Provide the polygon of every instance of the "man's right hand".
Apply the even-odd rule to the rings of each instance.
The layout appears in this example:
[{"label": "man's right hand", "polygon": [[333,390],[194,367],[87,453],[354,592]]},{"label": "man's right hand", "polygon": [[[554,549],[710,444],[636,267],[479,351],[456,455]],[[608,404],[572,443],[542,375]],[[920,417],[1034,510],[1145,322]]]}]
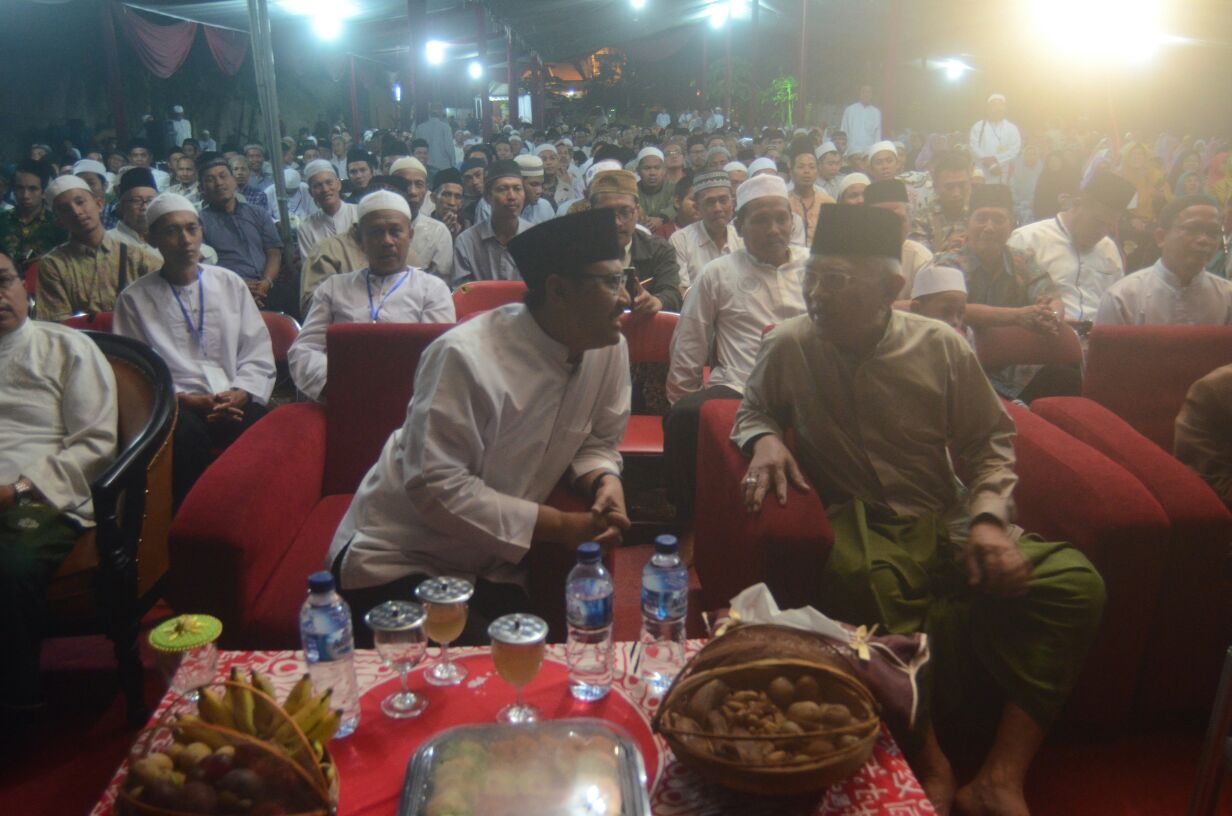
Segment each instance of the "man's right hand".
[{"label": "man's right hand", "polygon": [[772,489],[781,507],[786,505],[789,485],[801,492],[809,492],[811,488],[798,466],[793,456],[777,435],[767,434],[755,440],[752,459],[741,486],[742,494],[748,511],[754,513],[759,511],[768,492]]},{"label": "man's right hand", "polygon": [[215,400],[213,395],[203,394],[178,393],[177,396],[178,403],[181,409],[204,415],[210,414],[215,409]]},{"label": "man's right hand", "polygon": [[1059,329],[1059,322],[1056,314],[1048,304],[1039,303],[1022,307],[1016,310],[1015,323],[1021,327],[1038,333],[1051,335],[1057,333]]}]

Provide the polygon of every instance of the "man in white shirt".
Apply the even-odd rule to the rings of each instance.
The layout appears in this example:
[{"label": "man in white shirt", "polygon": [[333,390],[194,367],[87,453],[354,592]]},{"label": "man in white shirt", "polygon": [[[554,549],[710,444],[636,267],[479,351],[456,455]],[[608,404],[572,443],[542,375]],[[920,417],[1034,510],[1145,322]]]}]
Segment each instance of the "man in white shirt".
[{"label": "man in white shirt", "polygon": [[1018,155],[1023,147],[1018,127],[1005,118],[1006,108],[1006,97],[995,92],[987,99],[987,116],[972,126],[969,136],[969,148],[977,166],[983,169],[988,183],[1008,183],[1011,163]]},{"label": "man in white shirt", "polygon": [[[157,196],[154,177],[148,168],[134,167],[123,173],[120,178],[118,208],[121,220],[115,228],[107,231],[107,235],[117,240],[143,249],[161,260],[161,256],[156,248],[149,244],[147,210],[149,205]],[[210,247],[203,243],[200,249],[203,262],[216,265],[218,261],[217,253]]]},{"label": "man in white shirt", "polygon": [[[303,182],[300,173],[293,166],[284,166],[284,186],[287,196],[287,210],[295,229],[317,211],[316,207],[307,184]],[[280,219],[280,212],[278,207],[276,186],[272,183],[263,190],[269,205],[269,210],[272,220],[277,223]]]},{"label": "man in white shirt", "polygon": [[[688,290],[672,343],[666,394],[672,406],[664,421],[664,453],[665,481],[679,521],[687,526],[691,521],[696,474],[697,439],[701,406],[710,399],[739,399],[767,327],[804,313],[803,279],[808,250],[790,243],[793,221],[785,182],[776,175],[761,175],[747,180],[738,191],[736,225],[744,241],[739,249],[710,262]],[[703,383],[703,371],[713,351],[716,360],[708,384]],[[684,538],[685,555],[691,554],[691,532]]]},{"label": "man in white shirt", "polygon": [[172,146],[178,148],[183,144],[184,140],[192,137],[192,124],[184,115],[184,108],[178,104],[171,107],[171,114],[167,122],[168,133]]},{"label": "man in white shirt", "polygon": [[195,204],[200,203],[201,195],[198,182],[195,159],[185,155],[177,159],[171,168],[174,172],[175,182],[169,186],[168,191],[184,196]]},{"label": "man in white shirt", "polygon": [[302,330],[288,352],[290,374],[297,388],[312,400],[324,402],[327,375],[326,334],[329,326],[338,323],[452,323],[456,318],[450,290],[442,280],[405,263],[412,240],[411,211],[406,199],[394,192],[378,191],[365,196],[359,206],[359,235],[369,265],[366,269],[328,277],[315,291]]},{"label": "man in white shirt", "polygon": [[848,142],[847,149],[863,150],[881,140],[881,111],[872,104],[872,87],[866,84],[861,86],[859,93],[859,100],[848,106],[843,113],[840,129],[846,136]]},{"label": "man in white shirt", "polygon": [[407,183],[405,197],[411,212],[413,234],[410,245],[411,256],[415,258],[419,267],[448,284],[452,280],[454,263],[453,239],[447,226],[431,217],[433,211],[424,209],[429,201],[427,183],[428,171],[421,161],[413,157],[403,157],[392,163],[390,171],[392,176]]},{"label": "man in white shirt", "polygon": [[863,204],[870,206],[874,206],[891,211],[898,217],[902,226],[903,247],[901,261],[901,275],[906,281],[899,295],[900,299],[910,299],[916,273],[933,260],[933,255],[925,246],[906,237],[909,231],[910,224],[908,196],[906,185],[900,180],[892,178],[884,181],[875,181],[867,186],[863,195]]},{"label": "man in white shirt", "polygon": [[842,180],[841,170],[842,158],[836,145],[832,142],[826,141],[816,151],[818,174],[816,185],[837,202],[838,187]]},{"label": "man in white shirt", "polygon": [[1154,237],[1161,250],[1161,257],[1154,265],[1131,274],[1114,284],[1105,292],[1095,319],[1096,324],[1142,325],[1147,324],[1192,325],[1232,325],[1232,282],[1207,272],[1205,268],[1218,249],[1222,238],[1221,214],[1213,199],[1201,194],[1173,199],[1159,213]]},{"label": "man in white shirt", "polygon": [[[509,304],[463,323],[431,344],[421,359],[405,425],[393,433],[361,484],[334,537],[326,562],[357,617],[391,597],[411,597],[415,587],[428,577],[447,575],[466,578],[476,585],[463,642],[481,642],[488,622],[498,615],[527,608],[526,569],[520,564],[532,545],[574,547],[589,539],[612,545],[629,526],[620,476],[619,448],[631,406],[628,351],[620,331],[620,315],[628,305],[613,214],[604,208],[548,221],[514,238],[509,245],[528,288],[525,304]],[[592,502],[589,512],[563,512],[543,503],[562,477]]]},{"label": "man in white shirt", "polygon": [[720,170],[696,173],[691,194],[700,220],[673,233],[669,240],[676,252],[679,269],[680,285],[685,289],[696,284],[705,266],[718,257],[736,252],[743,248],[743,242],[732,223],[735,198],[729,176],[726,172]]},{"label": "man in white shirt", "polygon": [[656,118],[656,126],[662,130],[669,128],[671,124],[671,116],[664,107],[658,111]]},{"label": "man in white shirt", "polygon": [[6,665],[0,676],[0,713],[20,715],[40,706],[38,675],[40,648],[46,622],[46,591],[52,579],[85,528],[95,526],[90,487],[116,456],[118,418],[114,375],[109,364],[94,342],[80,332],[51,323],[29,320],[27,296],[13,259],[0,250],[0,609],[5,623],[0,638]]},{"label": "man in white shirt", "polygon": [[304,176],[308,184],[308,190],[317,208],[316,212],[300,222],[297,232],[297,239],[300,256],[306,262],[315,246],[327,238],[344,233],[357,221],[357,206],[343,200],[341,195],[342,185],[339,175],[333,163],[322,158],[311,162],[305,167]]},{"label": "man in white shirt", "polygon": [[274,384],[275,370],[270,336],[244,281],[228,269],[200,264],[201,224],[196,208],[184,197],[168,193],[160,196],[148,207],[151,243],[163,254],[162,270],[138,280],[122,291],[115,308],[114,332],[143,341],[160,354],[169,367],[180,407],[173,442],[173,497],[176,508],[213,459],[215,452],[227,447],[263,415]]},{"label": "man in white shirt", "polygon": [[134,139],[129,142],[128,159],[130,166],[147,168],[153,173],[157,189],[161,192],[167,189],[171,183],[171,176],[153,165],[153,154],[149,145],[146,141],[139,139]]},{"label": "man in white shirt", "polygon": [[1048,273],[1060,292],[1065,309],[1065,319],[1084,333],[1094,319],[1105,291],[1124,275],[1123,261],[1115,242],[1109,237],[1137,193],[1131,183],[1109,172],[1098,170],[1069,209],[1051,218],[1018,228],[1009,238],[1008,247],[1032,253],[1041,268]]},{"label": "man in white shirt", "polygon": [[485,200],[491,207],[491,218],[477,223],[460,234],[455,244],[455,271],[452,288],[474,280],[520,280],[519,270],[507,248],[515,236],[529,229],[532,225],[520,216],[525,200],[521,171],[517,164],[510,160],[500,160],[492,163],[485,171]]},{"label": "man in white shirt", "polygon": [[544,163],[538,155],[523,154],[516,156],[515,161],[521,170],[525,195],[525,202],[521,215],[523,219],[533,224],[537,224],[555,217],[556,212],[550,200],[542,196],[544,181]]}]

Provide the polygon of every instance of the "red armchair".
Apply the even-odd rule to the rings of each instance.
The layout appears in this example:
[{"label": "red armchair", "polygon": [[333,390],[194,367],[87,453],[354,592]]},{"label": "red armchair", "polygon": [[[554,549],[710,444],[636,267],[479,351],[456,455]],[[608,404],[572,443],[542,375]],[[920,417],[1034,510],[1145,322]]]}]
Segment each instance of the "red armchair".
[{"label": "red armchair", "polygon": [[[451,327],[438,324],[356,324],[331,327],[328,333],[328,405],[301,403],[285,405],[270,413],[222,454],[197,483],[178,513],[170,534],[170,567],[167,598],[176,609],[213,613],[224,622],[222,642],[226,648],[295,648],[299,642],[297,614],[304,597],[306,575],[322,568],[329,543],[358,486],[391,432],[404,422],[419,357],[430,342]],[[563,584],[574,555],[564,548],[533,549],[529,563],[533,596],[556,637],[563,637]],[[559,489],[548,501],[560,508],[581,509],[581,501]]]},{"label": "red armchair", "polygon": [[[621,328],[628,344],[630,364],[649,363],[669,364],[671,340],[680,315],[662,311],[650,317],[635,317],[627,311],[621,318]],[[659,415],[641,415],[635,414],[630,417],[619,451],[625,456],[661,456],[663,452],[663,417]]]},{"label": "red armchair", "polygon": [[454,291],[452,296],[457,320],[462,322],[478,314],[507,304],[521,301],[527,286],[521,281],[493,280],[495,281],[477,281],[464,284]]},{"label": "red armchair", "polygon": [[92,314],[83,313],[74,315],[63,322],[65,326],[82,330],[89,330],[107,333],[112,333],[113,312],[99,312]]},{"label": "red armchair", "polygon": [[[1168,522],[1161,507],[1138,481],[1111,460],[1028,412],[1011,406],[1010,411],[1019,426],[1016,447],[1020,484],[1016,494],[1019,522],[1025,529],[1051,539],[1070,541],[1090,558],[1105,579],[1109,595],[1102,626],[1068,710],[1070,719],[1107,724],[1122,721],[1128,713],[1148,640],[1147,631],[1156,603],[1163,552],[1157,543],[1168,535]],[[695,560],[708,608],[723,605],[733,594],[756,581],[766,581],[784,607],[816,602],[817,576],[832,544],[832,533],[817,495],[792,493],[785,508],[768,501],[759,516],[750,518],[737,499],[747,462],[728,439],[738,404],[734,401],[712,401],[702,408],[698,463],[698,507]]]},{"label": "red armchair", "polygon": [[987,370],[996,370],[1009,365],[1022,364],[1051,365],[1076,364],[1082,363],[1082,349],[1078,336],[1068,324],[1062,323],[1056,335],[1047,335],[1017,326],[983,327],[974,329],[974,344],[980,364]]}]

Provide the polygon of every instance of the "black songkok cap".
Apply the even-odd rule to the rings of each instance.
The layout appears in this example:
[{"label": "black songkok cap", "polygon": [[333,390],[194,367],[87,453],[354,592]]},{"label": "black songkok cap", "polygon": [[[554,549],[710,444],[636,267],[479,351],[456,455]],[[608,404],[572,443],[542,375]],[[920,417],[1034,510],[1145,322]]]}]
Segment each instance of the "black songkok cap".
[{"label": "black songkok cap", "polygon": [[355,162],[365,162],[375,169],[376,162],[373,156],[366,150],[358,148],[353,148],[347,152],[346,161],[348,165]]},{"label": "black songkok cap", "polygon": [[485,186],[485,191],[490,190],[497,179],[508,177],[515,177],[521,180],[522,176],[521,169],[517,163],[511,160],[498,160],[487,166],[484,182]]},{"label": "black songkok cap", "polygon": [[146,167],[134,167],[124,172],[120,179],[118,194],[122,196],[129,190],[140,187],[158,189],[152,171]]},{"label": "black songkok cap", "polygon": [[[461,173],[455,168],[450,167],[441,170],[436,173],[433,179],[432,188],[435,191],[445,184],[455,184],[460,186],[464,183]],[[475,167],[481,165],[471,165]]]},{"label": "black songkok cap", "polygon": [[864,191],[864,205],[894,202],[908,203],[909,199],[905,183],[897,178],[870,183]]},{"label": "black songkok cap", "polygon": [[1014,204],[1011,189],[1006,185],[996,184],[973,185],[969,201],[969,211],[973,212],[978,209],[985,208],[999,208],[1004,209],[1013,214],[1014,210]]},{"label": "black songkok cap", "polygon": [[1129,206],[1137,191],[1134,185],[1128,181],[1110,172],[1101,170],[1095,173],[1082,192],[1084,197],[1102,204],[1114,210],[1120,211],[1124,210]]},{"label": "black songkok cap", "polygon": [[902,235],[902,223],[899,217],[893,213],[881,208],[831,204],[822,204],[810,253],[815,256],[830,255],[847,256],[901,258],[903,244]]},{"label": "black songkok cap", "polygon": [[551,219],[522,232],[509,242],[508,249],[528,287],[532,290],[540,289],[550,274],[577,274],[584,266],[601,261],[622,259],[623,253],[616,228],[615,211],[609,208],[598,208]]}]

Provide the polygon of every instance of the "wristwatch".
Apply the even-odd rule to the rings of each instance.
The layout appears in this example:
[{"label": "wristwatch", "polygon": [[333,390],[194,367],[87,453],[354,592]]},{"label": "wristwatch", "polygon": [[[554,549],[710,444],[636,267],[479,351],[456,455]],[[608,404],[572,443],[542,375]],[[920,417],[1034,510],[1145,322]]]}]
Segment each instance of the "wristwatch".
[{"label": "wristwatch", "polygon": [[15,495],[15,503],[19,505],[34,503],[35,497],[35,488],[32,482],[27,478],[23,476],[17,479],[13,484]]}]

